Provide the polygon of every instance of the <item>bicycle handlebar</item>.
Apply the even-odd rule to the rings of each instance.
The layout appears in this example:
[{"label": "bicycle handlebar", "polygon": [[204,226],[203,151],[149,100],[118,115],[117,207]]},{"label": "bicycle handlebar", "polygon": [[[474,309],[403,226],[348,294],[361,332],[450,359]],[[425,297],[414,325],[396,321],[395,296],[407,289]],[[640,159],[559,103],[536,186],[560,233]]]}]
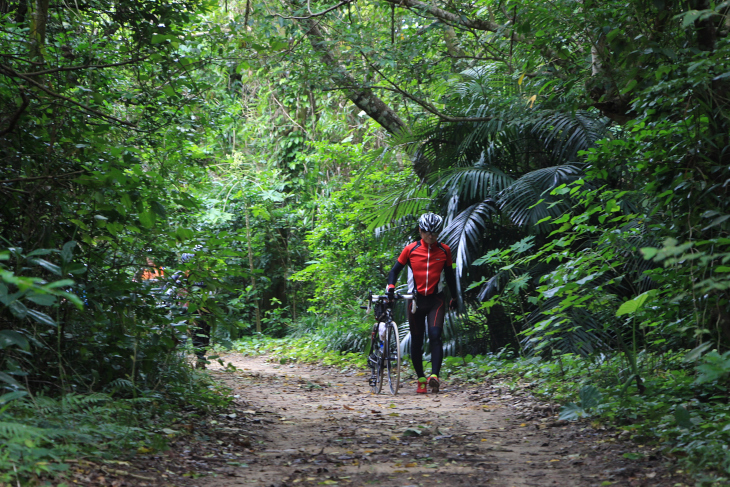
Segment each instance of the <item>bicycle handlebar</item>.
[{"label": "bicycle handlebar", "polygon": [[[395,294],[394,297],[396,300],[401,299],[414,299],[414,295],[412,294]],[[388,295],[371,295],[371,300],[372,302],[376,302],[382,299],[388,299]]]}]

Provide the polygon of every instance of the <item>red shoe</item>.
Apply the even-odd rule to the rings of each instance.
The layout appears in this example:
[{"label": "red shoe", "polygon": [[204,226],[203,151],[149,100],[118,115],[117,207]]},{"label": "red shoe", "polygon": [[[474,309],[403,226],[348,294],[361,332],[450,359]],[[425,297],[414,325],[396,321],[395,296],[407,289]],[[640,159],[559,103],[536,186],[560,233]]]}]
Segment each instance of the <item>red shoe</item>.
[{"label": "red shoe", "polygon": [[421,377],[418,379],[417,394],[426,394],[427,392],[427,381],[425,377]]},{"label": "red shoe", "polygon": [[440,385],[438,377],[434,374],[432,374],[428,379],[428,386],[431,387],[431,392],[434,393],[438,393]]}]

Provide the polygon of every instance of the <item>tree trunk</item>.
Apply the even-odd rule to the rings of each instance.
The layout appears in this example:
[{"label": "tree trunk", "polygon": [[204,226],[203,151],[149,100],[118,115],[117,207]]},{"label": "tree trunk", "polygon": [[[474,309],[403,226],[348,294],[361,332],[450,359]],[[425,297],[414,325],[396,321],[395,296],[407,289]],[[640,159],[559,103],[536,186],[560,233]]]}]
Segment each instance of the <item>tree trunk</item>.
[{"label": "tree trunk", "polygon": [[304,19],[300,21],[313,47],[320,55],[324,63],[331,71],[332,80],[340,87],[349,100],[393,135],[408,129],[406,125],[393,110],[378,97],[371,89],[359,87],[360,85],[344,66],[339,63],[327,46],[326,40],[315,19]]},{"label": "tree trunk", "polygon": [[[248,209],[246,206],[245,211],[246,234],[247,238],[248,252],[249,263],[251,276],[251,284],[254,295],[256,294],[256,284],[254,271],[252,247],[251,243],[250,224]],[[256,332],[261,334],[261,313],[259,300],[257,296],[255,299],[256,309]]]},{"label": "tree trunk", "polygon": [[30,51],[31,59],[40,63],[43,63],[43,54],[46,38],[46,29],[49,5],[49,0],[36,0],[31,18],[30,33]]}]

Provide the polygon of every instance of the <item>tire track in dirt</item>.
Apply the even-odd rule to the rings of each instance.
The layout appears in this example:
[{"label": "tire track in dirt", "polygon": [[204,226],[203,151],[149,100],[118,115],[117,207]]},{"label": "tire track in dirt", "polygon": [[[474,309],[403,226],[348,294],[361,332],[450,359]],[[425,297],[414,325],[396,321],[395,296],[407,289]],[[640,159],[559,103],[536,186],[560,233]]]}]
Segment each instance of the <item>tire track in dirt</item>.
[{"label": "tire track in dirt", "polygon": [[629,486],[688,485],[688,480],[670,469],[671,465],[655,450],[642,446],[645,460],[638,462],[623,458],[623,453],[640,449],[637,445],[620,441],[614,433],[596,431],[584,424],[568,424],[558,421],[550,407],[535,402],[526,391],[506,392],[499,383],[468,387],[444,383],[440,394],[416,395],[414,381],[404,381],[398,395],[369,393],[366,374],[314,366],[269,364],[265,359],[232,354],[223,358],[237,369],[214,369],[213,374],[232,388],[238,399],[239,417],[247,418],[248,428],[256,428],[257,441],[222,446],[235,461],[210,476],[191,480],[190,485],[205,487],[226,487],[249,485],[282,487],[331,485],[350,486],[443,486],[482,485],[499,487],[625,485]]}]

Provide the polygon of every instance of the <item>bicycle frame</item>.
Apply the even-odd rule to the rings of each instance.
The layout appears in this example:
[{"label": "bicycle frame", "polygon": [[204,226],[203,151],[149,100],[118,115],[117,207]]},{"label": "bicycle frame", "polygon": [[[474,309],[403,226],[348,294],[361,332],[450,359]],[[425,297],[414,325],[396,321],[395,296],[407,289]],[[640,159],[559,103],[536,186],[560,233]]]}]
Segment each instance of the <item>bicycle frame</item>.
[{"label": "bicycle frame", "polygon": [[[392,311],[392,303],[387,295],[370,295],[368,297],[368,307],[362,307],[369,311],[375,304],[375,322],[372,329],[370,351],[368,358],[368,365],[371,369],[370,386],[373,393],[378,393],[382,390],[384,370],[388,370],[388,381],[391,394],[397,394],[400,381],[400,367],[401,363],[400,348],[400,343],[397,326],[393,320]],[[394,299],[414,299],[412,294],[397,294]],[[385,337],[380,335],[380,325],[385,324]]]}]

